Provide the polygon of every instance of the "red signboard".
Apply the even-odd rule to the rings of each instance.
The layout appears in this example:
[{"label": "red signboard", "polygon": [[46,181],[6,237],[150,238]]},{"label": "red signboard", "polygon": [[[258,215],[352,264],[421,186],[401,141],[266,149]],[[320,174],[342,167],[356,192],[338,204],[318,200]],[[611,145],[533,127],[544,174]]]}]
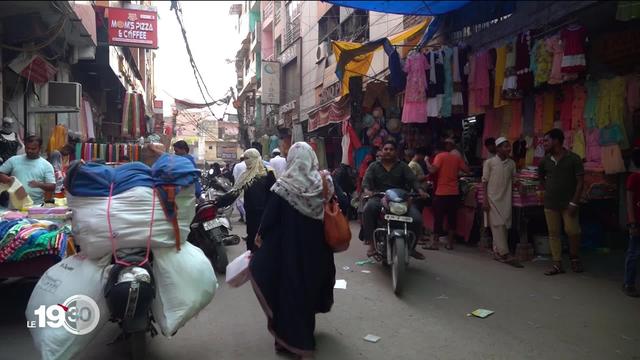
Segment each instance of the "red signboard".
[{"label": "red signboard", "polygon": [[128,47],[149,48],[158,49],[157,32],[157,13],[153,11],[119,8],[112,7],[107,9],[109,45],[115,45]]}]

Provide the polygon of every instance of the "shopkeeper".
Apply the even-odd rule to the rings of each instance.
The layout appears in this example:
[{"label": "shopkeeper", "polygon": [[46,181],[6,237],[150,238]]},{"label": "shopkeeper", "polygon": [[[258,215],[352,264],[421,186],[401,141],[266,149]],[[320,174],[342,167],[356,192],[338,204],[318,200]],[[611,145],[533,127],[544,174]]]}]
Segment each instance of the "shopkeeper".
[{"label": "shopkeeper", "polygon": [[46,160],[40,156],[42,143],[42,139],[36,136],[28,136],[25,141],[25,146],[26,154],[13,156],[3,163],[0,167],[0,182],[6,184],[11,184],[13,180],[11,176],[15,177],[24,187],[27,193],[32,199],[34,204],[38,205],[44,203],[44,192],[54,192],[56,188],[56,184],[53,166]]}]

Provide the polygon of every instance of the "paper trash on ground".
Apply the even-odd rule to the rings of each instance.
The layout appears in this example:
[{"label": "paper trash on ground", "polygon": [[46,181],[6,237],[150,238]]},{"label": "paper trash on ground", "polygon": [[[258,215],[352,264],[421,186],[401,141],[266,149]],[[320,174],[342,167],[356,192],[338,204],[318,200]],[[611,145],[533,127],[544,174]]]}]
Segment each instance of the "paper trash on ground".
[{"label": "paper trash on ground", "polygon": [[361,272],[367,274],[371,273],[371,271],[369,270],[361,270]]},{"label": "paper trash on ground", "polygon": [[485,318],[493,314],[494,312],[494,311],[483,309],[478,309],[470,313],[474,316],[481,318]]},{"label": "paper trash on ground", "polygon": [[369,334],[362,338],[366,341],[374,343],[377,343],[381,338],[378,336],[370,334]]},{"label": "paper trash on ground", "polygon": [[336,280],[335,283],[334,288],[337,289],[346,289],[347,287],[347,281],[343,279],[338,279],[340,280]]}]

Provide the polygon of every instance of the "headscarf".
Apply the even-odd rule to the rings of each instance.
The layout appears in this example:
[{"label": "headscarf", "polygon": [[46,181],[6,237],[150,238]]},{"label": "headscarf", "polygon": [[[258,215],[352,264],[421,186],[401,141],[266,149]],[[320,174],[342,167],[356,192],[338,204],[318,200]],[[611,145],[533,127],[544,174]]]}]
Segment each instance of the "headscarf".
[{"label": "headscarf", "polygon": [[262,161],[262,158],[259,152],[255,149],[252,148],[245,151],[243,155],[246,166],[246,170],[241,174],[238,180],[234,185],[233,190],[238,191],[243,191],[247,188],[256,180],[262,177],[267,175],[267,170],[265,166]]},{"label": "headscarf", "polygon": [[[316,155],[310,145],[304,142],[297,142],[289,149],[287,160],[287,168],[270,190],[284,199],[297,210],[304,215],[312,218],[321,220],[324,216],[322,175],[319,171],[319,163]],[[333,184],[331,179],[327,172],[326,176],[329,188],[329,193],[333,195]]]}]

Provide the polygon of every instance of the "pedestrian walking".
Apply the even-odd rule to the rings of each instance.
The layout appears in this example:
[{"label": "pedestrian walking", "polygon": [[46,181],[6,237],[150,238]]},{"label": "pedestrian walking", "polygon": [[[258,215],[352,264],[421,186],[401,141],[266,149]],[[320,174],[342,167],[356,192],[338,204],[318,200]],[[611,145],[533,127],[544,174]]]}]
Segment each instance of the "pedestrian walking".
[{"label": "pedestrian walking", "polygon": [[[246,171],[246,166],[244,156],[241,156],[239,163],[235,164],[232,171],[233,179],[234,184],[239,180],[241,175]],[[243,197],[238,197],[235,203],[235,205],[239,213],[240,217],[239,222],[245,222],[246,214],[245,214]]]},{"label": "pedestrian walking", "polygon": [[286,159],[281,156],[281,154],[280,150],[276,148],[272,152],[272,157],[270,161],[269,160],[270,165],[273,169],[277,178],[278,178],[283,174],[286,169],[287,164]]},{"label": "pedestrian walking", "polygon": [[482,180],[485,194],[483,207],[488,217],[488,226],[490,227],[493,238],[494,259],[516,267],[523,267],[517,260],[510,255],[508,243],[508,230],[511,226],[512,222],[512,190],[513,178],[516,171],[515,162],[508,156],[511,152],[511,145],[506,138],[502,137],[495,139],[496,155],[488,159],[484,162]]},{"label": "pedestrian walking", "polygon": [[314,330],[316,313],[328,313],[333,305],[333,289],[335,281],[335,269],[333,253],[325,241],[323,222],[324,213],[322,180],[316,155],[308,143],[298,142],[289,149],[287,169],[271,189],[273,193],[265,210],[259,233],[258,248],[251,260],[250,269],[254,291],[268,319],[268,327],[275,339],[275,350],[279,353],[290,353],[299,358],[311,357],[315,348]]},{"label": "pedestrian walking", "polygon": [[[629,235],[629,241],[625,261],[625,269],[623,290],[628,296],[635,297],[640,297],[640,293],[637,291],[636,284],[638,259],[640,258],[640,172],[634,172],[628,176],[626,185],[627,193],[626,198]],[[632,152],[632,161],[636,169],[640,169],[640,148],[634,148]]]},{"label": "pedestrian walking", "polygon": [[[244,154],[246,169],[235,183],[233,189],[218,200],[222,203],[231,203],[244,193],[244,207],[246,219],[247,233],[246,241],[248,250],[254,251],[254,242],[262,216],[271,193],[270,190],[276,180],[273,172],[265,166],[259,152],[252,148],[247,150]],[[230,201],[229,197],[235,199]]]},{"label": "pedestrian walking", "polygon": [[578,214],[580,197],[582,193],[584,170],[582,160],[578,155],[564,148],[564,135],[561,129],[552,129],[544,135],[544,147],[547,155],[543,158],[538,168],[539,176],[545,190],[544,201],[544,211],[548,229],[550,246],[554,265],[544,274],[550,276],[565,273],[562,263],[562,245],[561,240],[562,224],[569,238],[571,267],[574,272],[583,272],[583,266],[579,257],[579,252],[581,231]]}]

